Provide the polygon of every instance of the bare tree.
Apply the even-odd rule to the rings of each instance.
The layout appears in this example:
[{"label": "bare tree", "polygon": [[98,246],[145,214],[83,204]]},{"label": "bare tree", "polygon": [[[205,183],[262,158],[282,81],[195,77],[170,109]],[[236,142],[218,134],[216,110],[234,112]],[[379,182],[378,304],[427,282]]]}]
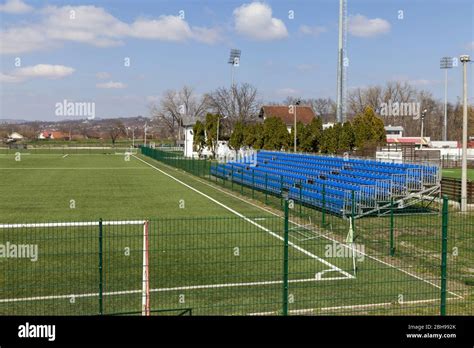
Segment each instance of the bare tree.
[{"label": "bare tree", "polygon": [[219,114],[229,124],[233,124],[238,121],[244,124],[255,120],[258,114],[262,102],[259,100],[257,88],[247,83],[242,83],[244,84],[235,85],[230,88],[222,87],[217,89],[208,95],[209,105],[213,113]]},{"label": "bare tree", "polygon": [[125,128],[122,122],[120,121],[119,121],[115,123],[108,128],[108,132],[113,145],[114,146],[117,139],[125,134]]},{"label": "bare tree", "polygon": [[184,86],[181,90],[170,90],[166,91],[160,101],[159,105],[153,104],[149,105],[151,116],[159,128],[164,127],[168,129],[171,136],[175,137],[177,140],[181,140],[181,129],[185,120],[192,120],[203,119],[204,116],[208,108],[208,99],[207,95],[198,97],[192,88],[188,86]]}]

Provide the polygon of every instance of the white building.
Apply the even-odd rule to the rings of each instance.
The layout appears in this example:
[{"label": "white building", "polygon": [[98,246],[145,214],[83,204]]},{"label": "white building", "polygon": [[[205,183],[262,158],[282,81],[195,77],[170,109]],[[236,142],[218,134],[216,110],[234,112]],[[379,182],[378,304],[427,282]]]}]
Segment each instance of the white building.
[{"label": "white building", "polygon": [[8,137],[9,139],[16,140],[22,140],[24,137],[20,134],[16,132],[12,132]]},{"label": "white building", "polygon": [[401,126],[395,126],[389,125],[384,127],[385,129],[387,139],[391,139],[402,138],[403,136],[404,128]]}]

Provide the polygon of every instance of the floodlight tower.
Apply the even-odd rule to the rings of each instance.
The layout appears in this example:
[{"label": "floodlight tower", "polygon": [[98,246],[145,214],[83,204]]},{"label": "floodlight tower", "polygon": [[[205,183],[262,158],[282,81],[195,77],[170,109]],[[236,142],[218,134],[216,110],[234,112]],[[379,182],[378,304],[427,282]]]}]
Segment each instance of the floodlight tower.
[{"label": "floodlight tower", "polygon": [[467,130],[467,123],[468,125],[467,113],[467,65],[470,61],[470,55],[461,55],[460,60],[463,64],[463,117],[462,140],[462,167],[461,190],[461,211],[466,213],[467,209]]},{"label": "floodlight tower", "polygon": [[[231,82],[231,86],[232,100],[233,102],[234,92],[234,67],[239,67],[240,65],[241,50],[239,49],[231,49],[230,54],[228,61],[228,64],[231,64],[232,73]],[[218,115],[217,124],[217,130],[216,141],[217,145],[216,152],[218,149],[219,145],[218,140],[219,142],[219,133],[220,119],[220,115]]]},{"label": "floodlight tower", "polygon": [[229,58],[228,63],[229,64],[231,64],[232,74],[232,81],[231,86],[233,89],[234,83],[234,67],[239,67],[240,64],[241,50],[237,49],[231,49]]},{"label": "floodlight tower", "polygon": [[345,68],[346,41],[347,25],[347,0],[340,0],[339,7],[339,28],[338,51],[337,79],[336,111],[337,117],[337,122],[343,123],[345,120],[345,77],[346,73]]},{"label": "floodlight tower", "polygon": [[442,57],[440,61],[440,68],[445,70],[445,91],[444,112],[443,133],[443,141],[447,141],[447,95],[448,81],[448,77],[447,73],[449,69],[453,67],[453,58],[451,57]]}]

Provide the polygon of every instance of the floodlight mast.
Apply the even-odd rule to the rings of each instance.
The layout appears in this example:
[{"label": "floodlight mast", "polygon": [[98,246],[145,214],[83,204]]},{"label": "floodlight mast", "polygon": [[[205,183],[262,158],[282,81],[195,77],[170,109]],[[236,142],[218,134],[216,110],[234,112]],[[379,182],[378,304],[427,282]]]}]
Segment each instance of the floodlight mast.
[{"label": "floodlight mast", "polygon": [[337,77],[336,109],[337,122],[341,123],[345,122],[345,114],[344,116],[345,108],[345,69],[344,62],[346,39],[346,33],[347,27],[346,23],[347,15],[347,0],[340,0],[339,7],[339,19],[338,52]]},{"label": "floodlight mast", "polygon": [[471,61],[469,55],[461,55],[460,60],[463,64],[463,117],[462,140],[462,167],[461,190],[461,211],[466,213],[467,209],[467,122],[467,64]]},{"label": "floodlight mast", "polygon": [[447,73],[449,69],[453,67],[453,58],[451,57],[442,57],[440,61],[440,69],[444,69],[445,71],[445,90],[444,111],[443,132],[443,141],[447,141],[447,95],[448,81],[448,77]]},{"label": "floodlight mast", "polygon": [[[239,67],[240,65],[241,50],[239,49],[231,49],[230,54],[228,61],[228,64],[231,64],[231,73],[232,71],[231,80],[231,85],[232,101],[233,103],[234,89],[234,67]],[[217,120],[216,148],[216,152],[218,151],[219,145],[219,135],[220,119],[220,115],[218,115]]]}]

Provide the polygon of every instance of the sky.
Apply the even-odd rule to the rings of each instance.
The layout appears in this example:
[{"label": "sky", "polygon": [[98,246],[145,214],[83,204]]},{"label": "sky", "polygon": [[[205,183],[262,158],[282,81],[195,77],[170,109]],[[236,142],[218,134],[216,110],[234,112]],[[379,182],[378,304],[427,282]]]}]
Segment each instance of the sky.
[{"label": "sky", "polygon": [[[242,52],[240,66],[235,68],[235,83],[247,82],[257,87],[262,102],[278,102],[289,96],[304,98],[335,98],[336,87],[339,1],[335,0],[238,1],[230,0],[155,0],[59,1],[3,0],[0,5],[0,119],[57,120],[56,105],[65,101],[94,103],[96,117],[104,118],[111,117],[149,116],[149,103],[157,102],[166,90],[190,86],[200,95],[231,83],[231,65],[227,63],[230,48],[239,48]],[[439,59],[444,56],[474,55],[474,2],[469,0],[348,0],[347,41],[347,89],[365,87],[393,81],[407,81],[416,87],[428,90],[437,98],[444,99],[444,72],[439,67]],[[462,69],[460,65],[448,71],[448,99],[454,103],[462,94]],[[469,64],[469,97],[474,101],[472,64]]]}]

